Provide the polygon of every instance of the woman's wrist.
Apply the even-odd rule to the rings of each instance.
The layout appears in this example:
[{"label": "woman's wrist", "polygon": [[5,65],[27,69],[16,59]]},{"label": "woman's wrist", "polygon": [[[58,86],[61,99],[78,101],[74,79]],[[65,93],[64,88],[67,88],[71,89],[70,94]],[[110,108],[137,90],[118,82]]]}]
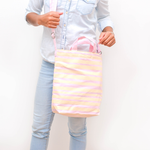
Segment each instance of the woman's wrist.
[{"label": "woman's wrist", "polygon": [[113,28],[109,26],[105,27],[102,31],[103,32],[112,32],[113,34]]},{"label": "woman's wrist", "polygon": [[103,31],[101,32],[108,32],[113,34],[114,36],[114,33],[112,27],[105,27]]},{"label": "woman's wrist", "polygon": [[41,25],[41,15],[38,15],[37,18],[37,25]]},{"label": "woman's wrist", "polygon": [[106,31],[104,32],[109,32],[113,34],[115,33],[112,31]]}]

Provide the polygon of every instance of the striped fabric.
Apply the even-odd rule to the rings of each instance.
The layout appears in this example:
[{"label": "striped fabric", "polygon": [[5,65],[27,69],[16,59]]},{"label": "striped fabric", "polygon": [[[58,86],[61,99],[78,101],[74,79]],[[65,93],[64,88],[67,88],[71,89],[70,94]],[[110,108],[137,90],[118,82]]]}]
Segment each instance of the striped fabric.
[{"label": "striped fabric", "polygon": [[52,111],[55,113],[61,114],[66,116],[75,117],[85,117],[98,116],[100,113],[100,104],[102,96],[102,58],[100,54],[96,53],[88,52],[84,51],[70,50],[57,49],[56,51],[55,60],[55,64],[53,82],[52,106]]}]

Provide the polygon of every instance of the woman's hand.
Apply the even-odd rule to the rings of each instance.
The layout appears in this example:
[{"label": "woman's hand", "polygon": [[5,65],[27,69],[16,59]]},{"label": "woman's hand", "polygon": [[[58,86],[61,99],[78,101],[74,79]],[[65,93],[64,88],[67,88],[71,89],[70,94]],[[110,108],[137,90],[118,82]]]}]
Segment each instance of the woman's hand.
[{"label": "woman's hand", "polygon": [[59,20],[60,16],[61,14],[62,16],[63,12],[59,12],[51,11],[45,14],[41,15],[38,16],[38,25],[42,25],[49,28],[57,28],[57,25],[59,25],[60,18]]},{"label": "woman's hand", "polygon": [[99,44],[102,44],[109,47],[113,46],[116,42],[114,34],[112,31],[108,31],[104,32],[101,32],[99,39]]}]

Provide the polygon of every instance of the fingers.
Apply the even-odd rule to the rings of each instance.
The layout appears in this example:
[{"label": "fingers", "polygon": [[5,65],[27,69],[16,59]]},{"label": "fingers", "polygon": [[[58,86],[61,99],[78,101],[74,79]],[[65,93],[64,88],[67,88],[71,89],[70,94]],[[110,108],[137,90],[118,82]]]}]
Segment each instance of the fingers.
[{"label": "fingers", "polygon": [[58,12],[60,16],[61,14],[62,16],[63,12]]},{"label": "fingers", "polygon": [[64,13],[62,12],[56,12],[52,11],[50,12],[53,17],[56,18],[60,18],[60,14],[61,15]]},{"label": "fingers", "polygon": [[109,41],[106,45],[106,46],[110,47],[116,43],[114,38],[113,40]]},{"label": "fingers", "polygon": [[59,22],[53,22],[55,21],[49,23],[55,25],[57,25],[55,26],[59,25]]},{"label": "fingers", "polygon": [[106,32],[102,32],[100,35],[99,40],[100,40],[104,37],[105,33]]},{"label": "fingers", "polygon": [[100,41],[100,44],[104,44],[102,43],[111,35],[107,33],[107,34],[104,35]]},{"label": "fingers", "polygon": [[48,16],[49,14],[48,18],[48,22],[47,26],[50,28],[57,28],[57,25],[59,25],[60,19],[60,15],[64,14],[62,13],[64,12],[58,12],[53,11],[49,12]]},{"label": "fingers", "polygon": [[56,26],[51,25],[50,29],[51,28],[57,29],[56,28],[58,27]]},{"label": "fingers", "polygon": [[57,26],[52,24],[51,24],[47,27],[52,28],[57,28]]},{"label": "fingers", "polygon": [[59,22],[61,20],[59,18],[55,18],[51,16],[49,18],[50,21]]},{"label": "fingers", "polygon": [[100,43],[106,45],[108,44],[106,43],[108,43],[115,38],[114,37],[113,35],[109,35],[108,38],[107,38],[102,42]]},{"label": "fingers", "polygon": [[55,22],[59,22],[61,20],[59,18],[49,17],[49,20]]}]

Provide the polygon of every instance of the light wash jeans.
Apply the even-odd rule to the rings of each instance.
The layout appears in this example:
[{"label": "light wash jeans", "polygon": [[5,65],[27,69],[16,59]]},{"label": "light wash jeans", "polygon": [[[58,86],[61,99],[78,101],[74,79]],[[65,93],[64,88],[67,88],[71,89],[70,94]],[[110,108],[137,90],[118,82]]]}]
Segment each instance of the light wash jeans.
[{"label": "light wash jeans", "polygon": [[[49,137],[51,127],[55,113],[53,113],[51,108],[52,96],[53,80],[54,64],[48,62],[44,60],[43,59],[40,71],[37,85],[36,90],[34,104],[33,122],[32,129],[32,137],[31,141],[30,150],[47,150]],[[87,131],[86,122],[86,118],[68,117],[68,126],[70,137],[70,141],[69,150],[85,150],[86,148],[86,139]]]}]

